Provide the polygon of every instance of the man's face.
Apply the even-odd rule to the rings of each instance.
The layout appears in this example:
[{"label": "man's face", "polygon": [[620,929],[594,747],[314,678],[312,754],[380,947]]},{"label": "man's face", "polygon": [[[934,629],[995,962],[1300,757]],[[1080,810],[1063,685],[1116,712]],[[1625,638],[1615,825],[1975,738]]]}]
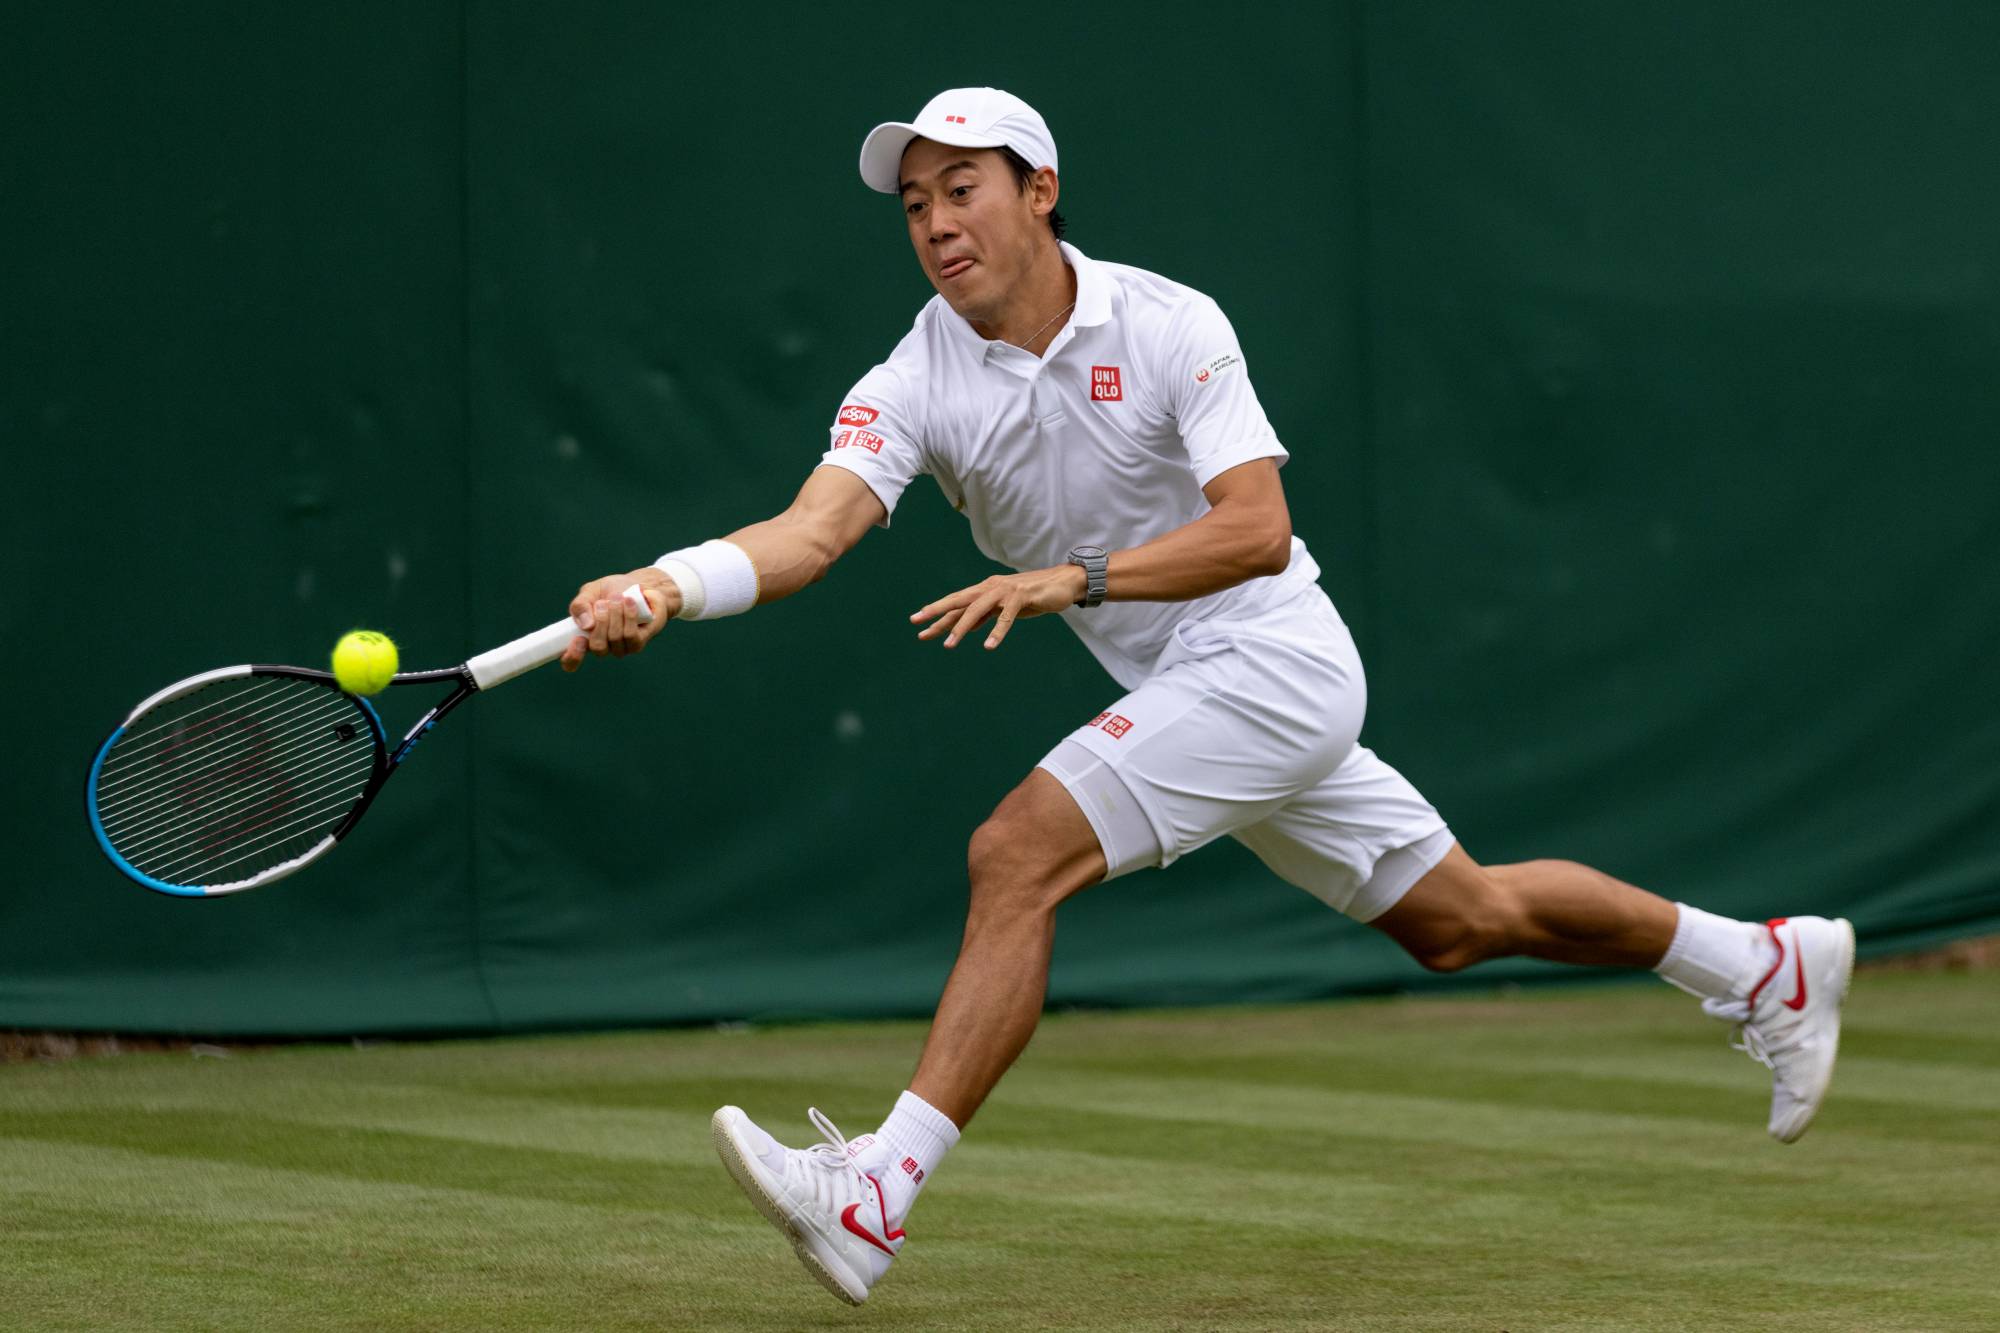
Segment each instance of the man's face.
[{"label": "man's face", "polygon": [[904,152],[900,172],[902,204],[912,244],[929,281],[959,315],[975,323],[994,322],[1034,260],[1038,243],[1050,235],[1046,214],[1054,205],[1054,172],[1043,170],[1026,190],[1017,186],[1013,172],[1000,149],[962,149],[918,137]]}]

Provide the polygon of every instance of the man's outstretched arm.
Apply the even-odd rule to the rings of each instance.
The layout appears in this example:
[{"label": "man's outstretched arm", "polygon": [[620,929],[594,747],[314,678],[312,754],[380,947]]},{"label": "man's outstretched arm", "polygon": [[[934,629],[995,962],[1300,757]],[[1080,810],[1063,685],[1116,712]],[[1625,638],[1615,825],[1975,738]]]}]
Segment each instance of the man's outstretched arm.
[{"label": "man's outstretched arm", "polygon": [[[745,527],[721,539],[740,550],[755,570],[757,605],[789,596],[817,580],[871,528],[887,517],[881,501],[856,475],[838,467],[821,466],[813,472],[789,507],[772,518]],[[621,656],[638,651],[683,609],[682,590],[667,572],[652,565],[585,583],[568,607],[581,630],[560,659],[565,672],[577,670],[586,654]],[[620,594],[633,583],[640,585],[655,616],[649,624],[639,624]]]}]

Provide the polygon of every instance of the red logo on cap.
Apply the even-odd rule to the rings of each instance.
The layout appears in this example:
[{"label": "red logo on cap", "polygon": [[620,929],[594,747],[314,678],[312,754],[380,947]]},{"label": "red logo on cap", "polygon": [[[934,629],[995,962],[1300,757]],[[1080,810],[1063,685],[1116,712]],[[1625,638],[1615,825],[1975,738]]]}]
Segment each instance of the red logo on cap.
[{"label": "red logo on cap", "polygon": [[858,405],[848,405],[841,408],[837,420],[837,424],[849,426],[864,426],[872,424],[880,414],[876,409]]},{"label": "red logo on cap", "polygon": [[1091,366],[1091,396],[1094,401],[1122,401],[1122,391],[1119,366]]},{"label": "red logo on cap", "polygon": [[943,118],[949,123],[966,124],[966,117],[957,115],[947,115]]}]

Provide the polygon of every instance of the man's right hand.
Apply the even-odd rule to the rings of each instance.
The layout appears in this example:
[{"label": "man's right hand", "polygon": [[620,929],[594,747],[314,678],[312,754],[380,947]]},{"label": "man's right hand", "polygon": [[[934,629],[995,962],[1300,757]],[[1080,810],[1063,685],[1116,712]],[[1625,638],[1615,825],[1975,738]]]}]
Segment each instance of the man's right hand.
[{"label": "man's right hand", "polygon": [[[640,651],[681,609],[681,593],[673,580],[656,567],[649,566],[627,573],[608,576],[583,584],[568,609],[579,630],[559,660],[565,673],[578,670],[586,654],[619,657]],[[652,622],[642,624],[622,596],[625,589],[637,583],[653,612]]]}]

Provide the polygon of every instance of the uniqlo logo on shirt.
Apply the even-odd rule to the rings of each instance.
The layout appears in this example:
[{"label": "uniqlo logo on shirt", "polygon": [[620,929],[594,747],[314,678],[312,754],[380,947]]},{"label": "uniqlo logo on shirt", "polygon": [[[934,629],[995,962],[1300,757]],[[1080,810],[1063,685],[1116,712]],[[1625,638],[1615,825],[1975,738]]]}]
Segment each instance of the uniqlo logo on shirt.
[{"label": "uniqlo logo on shirt", "polygon": [[1095,401],[1122,401],[1122,391],[1119,366],[1091,366],[1091,398]]},{"label": "uniqlo logo on shirt", "polygon": [[868,426],[876,420],[879,414],[876,409],[859,405],[849,405],[841,407],[836,423],[843,426]]},{"label": "uniqlo logo on shirt", "polygon": [[879,454],[885,442],[882,436],[865,430],[854,429],[842,431],[834,439],[833,448],[838,449],[851,447],[867,449],[871,452]]},{"label": "uniqlo logo on shirt", "polygon": [[1098,714],[1088,725],[1092,727],[1100,727],[1108,735],[1115,739],[1122,738],[1133,726],[1132,721],[1122,715],[1115,715],[1108,712]]}]

